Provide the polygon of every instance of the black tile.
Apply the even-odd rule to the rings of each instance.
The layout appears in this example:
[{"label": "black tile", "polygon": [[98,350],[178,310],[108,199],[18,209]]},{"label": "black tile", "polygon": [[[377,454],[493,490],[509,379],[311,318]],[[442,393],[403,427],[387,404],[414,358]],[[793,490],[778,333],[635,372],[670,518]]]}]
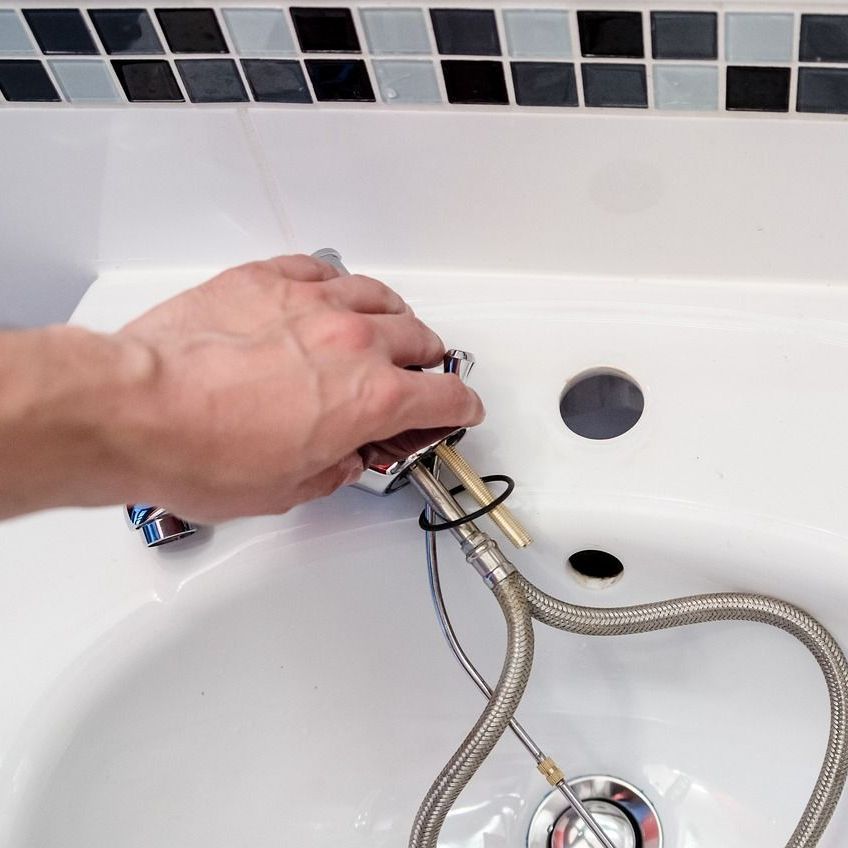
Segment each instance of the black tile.
[{"label": "black tile", "polygon": [[299,62],[295,60],[279,60],[245,59],[241,63],[254,98],[257,102],[308,103],[312,102],[304,74]]},{"label": "black tile", "polygon": [[451,103],[474,104],[507,104],[508,100],[502,62],[495,61],[484,61],[442,60],[442,66],[448,99]]},{"label": "black tile", "polygon": [[162,54],[163,49],[147,12],[142,9],[91,9],[88,13],[99,36],[108,54],[132,53],[137,54]]},{"label": "black tile", "polygon": [[655,59],[717,59],[717,14],[712,12],[671,12],[651,12],[652,54]]},{"label": "black tile", "polygon": [[208,8],[156,9],[156,14],[170,48],[175,53],[227,53],[228,49],[213,10]]},{"label": "black tile", "polygon": [[174,77],[168,62],[163,60],[113,60],[112,64],[128,99],[135,102],[156,102],[183,101],[183,97]]},{"label": "black tile", "polygon": [[523,106],[577,106],[578,102],[574,66],[570,63],[536,62],[512,62],[511,67],[515,91],[516,103]]},{"label": "black tile", "polygon": [[726,109],[734,110],[787,112],[789,107],[790,69],[783,67],[756,67],[728,66],[727,74]]},{"label": "black tile", "polygon": [[192,102],[199,103],[228,102],[243,102],[248,100],[247,94],[235,63],[232,59],[190,59],[175,61],[189,98]]},{"label": "black tile", "polygon": [[360,52],[360,46],[352,18],[351,12],[348,8],[294,7],[289,10],[303,52]]},{"label": "black tile", "polygon": [[837,114],[848,114],[848,68],[815,68],[801,67],[799,71],[797,103],[797,111],[802,112]]},{"label": "black tile", "polygon": [[79,10],[67,8],[62,9],[24,9],[23,14],[42,52],[46,54],[66,54],[89,55],[99,53]]},{"label": "black tile", "polygon": [[617,57],[642,58],[644,53],[641,12],[577,11],[578,23],[582,55],[593,57]]},{"label": "black tile", "polygon": [[17,102],[56,102],[61,100],[48,76],[41,62],[37,60],[1,60],[0,65],[0,91],[8,101]]},{"label": "black tile", "polygon": [[373,102],[375,98],[364,60],[322,59],[306,59],[305,63],[318,101],[364,101]]},{"label": "black tile", "polygon": [[494,12],[490,10],[448,9],[430,9],[431,17],[438,50],[442,55],[500,55],[501,51],[496,25]]},{"label": "black tile", "polygon": [[614,107],[647,108],[647,99],[646,73],[644,65],[628,64],[606,64],[584,63],[581,68],[583,80],[585,105],[597,107]]},{"label": "black tile", "polygon": [[803,14],[801,18],[799,56],[801,61],[812,62],[848,62],[848,15],[819,15]]}]

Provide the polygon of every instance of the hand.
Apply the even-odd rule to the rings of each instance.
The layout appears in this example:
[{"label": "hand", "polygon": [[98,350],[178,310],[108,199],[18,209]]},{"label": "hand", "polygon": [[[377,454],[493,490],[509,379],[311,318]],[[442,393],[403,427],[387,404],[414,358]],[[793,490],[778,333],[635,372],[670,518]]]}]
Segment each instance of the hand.
[{"label": "hand", "polygon": [[140,479],[137,499],[158,503],[189,519],[209,521],[250,514],[278,513],[356,480],[366,464],[394,459],[434,440],[433,427],[442,433],[481,422],[484,414],[480,399],[455,376],[405,370],[407,366],[434,366],[445,353],[442,341],[416,317],[400,297],[381,282],[362,276],[338,277],[334,267],[310,257],[292,255],[236,267],[162,304],[126,326],[116,335],[150,350],[156,365],[143,398],[138,398],[129,431],[144,437],[125,454]]}]

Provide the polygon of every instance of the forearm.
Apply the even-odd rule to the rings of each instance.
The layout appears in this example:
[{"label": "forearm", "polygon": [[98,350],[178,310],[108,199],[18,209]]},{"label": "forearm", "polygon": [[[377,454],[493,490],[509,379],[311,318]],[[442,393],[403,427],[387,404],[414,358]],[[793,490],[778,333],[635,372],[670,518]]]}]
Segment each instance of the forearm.
[{"label": "forearm", "polygon": [[133,415],[133,398],[141,402],[154,369],[154,359],[140,344],[120,337],[92,333],[76,328],[57,326],[40,330],[0,333],[0,518],[39,509],[65,505],[103,505],[129,498],[138,484],[133,478],[133,464],[126,459],[127,445],[141,435],[127,432],[138,428]]}]

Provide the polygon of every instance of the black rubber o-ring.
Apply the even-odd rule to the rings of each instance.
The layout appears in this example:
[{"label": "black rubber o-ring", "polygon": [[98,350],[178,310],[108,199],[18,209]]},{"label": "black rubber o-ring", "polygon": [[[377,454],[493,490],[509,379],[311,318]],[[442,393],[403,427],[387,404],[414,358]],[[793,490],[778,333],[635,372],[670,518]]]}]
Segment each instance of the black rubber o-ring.
[{"label": "black rubber o-ring", "polygon": [[[510,476],[494,474],[481,477],[482,482],[502,482],[506,484],[506,489],[490,503],[479,509],[458,519],[436,524],[427,521],[425,516],[426,510],[420,514],[418,523],[421,529],[430,532],[437,532],[454,528],[475,520],[487,514],[506,500],[514,490],[515,482]],[[465,487],[460,485],[450,489],[450,493],[453,497],[465,491]]]}]

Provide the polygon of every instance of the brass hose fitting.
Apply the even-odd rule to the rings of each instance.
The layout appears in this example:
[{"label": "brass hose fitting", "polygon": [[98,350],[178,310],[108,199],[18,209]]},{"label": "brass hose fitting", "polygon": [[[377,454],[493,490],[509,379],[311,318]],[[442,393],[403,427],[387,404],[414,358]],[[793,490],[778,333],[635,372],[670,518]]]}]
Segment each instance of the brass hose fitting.
[{"label": "brass hose fitting", "polygon": [[[441,442],[435,449],[435,453],[480,506],[486,506],[496,499],[486,484],[462,455],[453,447]],[[531,536],[506,505],[502,504],[489,511],[488,515],[516,548],[524,548],[532,542]]]}]

